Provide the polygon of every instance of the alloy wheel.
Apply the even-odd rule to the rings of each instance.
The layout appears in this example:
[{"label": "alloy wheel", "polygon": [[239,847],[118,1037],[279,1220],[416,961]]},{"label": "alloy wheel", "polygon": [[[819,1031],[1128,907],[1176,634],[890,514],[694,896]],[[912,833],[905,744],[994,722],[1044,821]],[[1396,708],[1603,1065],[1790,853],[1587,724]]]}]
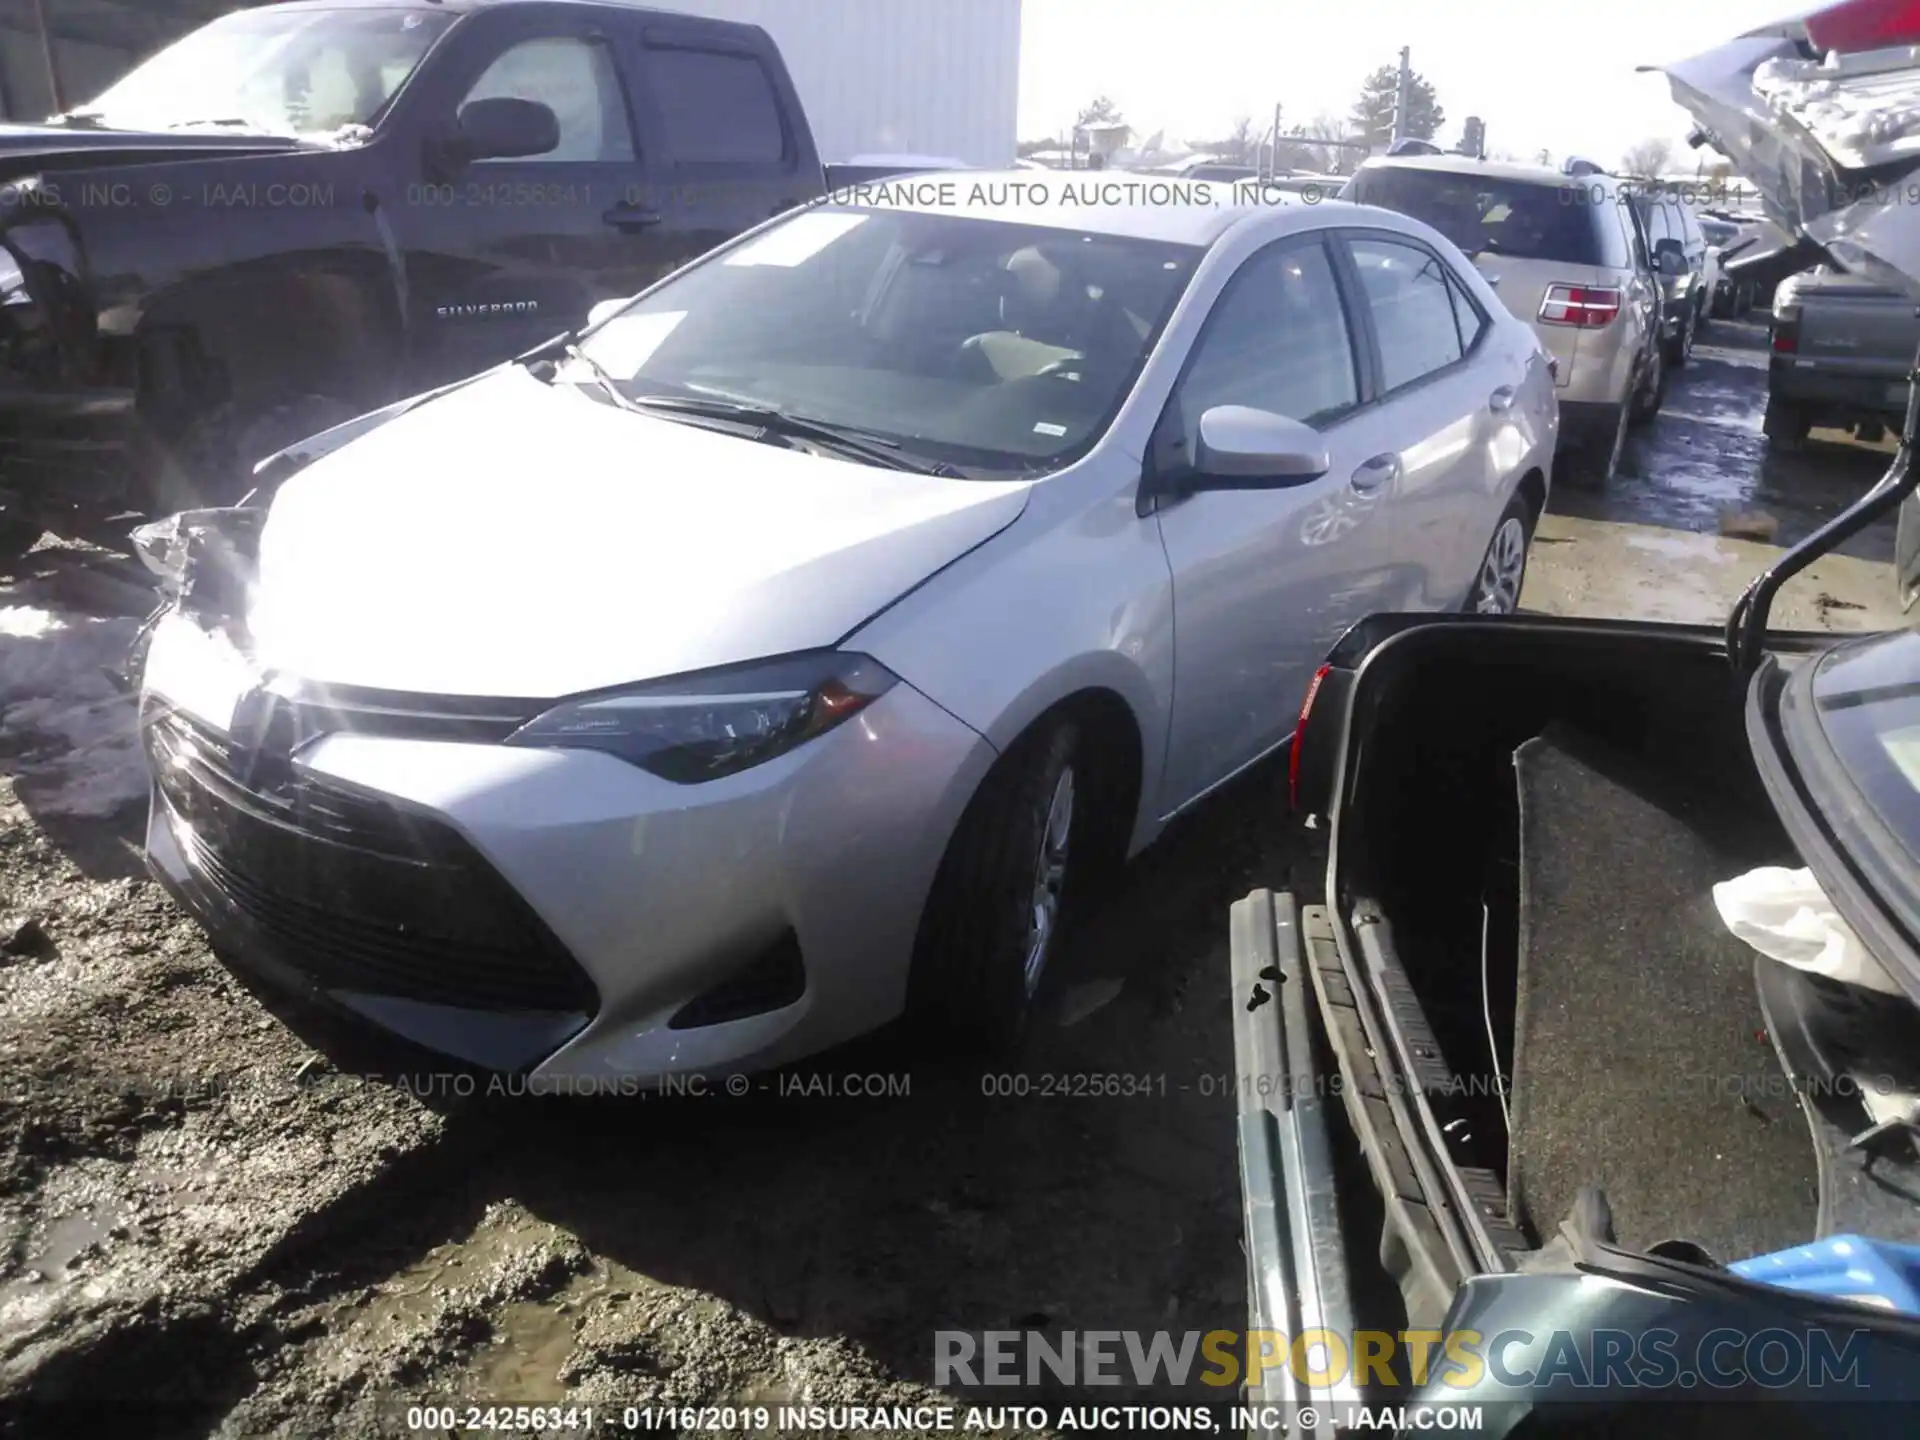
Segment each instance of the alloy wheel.
[{"label": "alloy wheel", "polygon": [[1058,923],[1066,878],[1075,799],[1075,773],[1070,765],[1061,770],[1052,795],[1036,851],[1027,950],[1024,966],[1024,986],[1029,999],[1038,992]]},{"label": "alloy wheel", "polygon": [[1491,615],[1506,615],[1516,612],[1526,564],[1527,552],[1526,528],[1520,517],[1510,515],[1499,525],[1484,558],[1477,587],[1476,613]]}]

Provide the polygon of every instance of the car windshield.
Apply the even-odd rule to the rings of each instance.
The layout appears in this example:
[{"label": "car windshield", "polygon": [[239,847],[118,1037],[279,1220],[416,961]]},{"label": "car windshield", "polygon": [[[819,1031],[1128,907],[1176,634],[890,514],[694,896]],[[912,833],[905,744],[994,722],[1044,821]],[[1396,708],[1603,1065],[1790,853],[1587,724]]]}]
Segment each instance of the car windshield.
[{"label": "car windshield", "polygon": [[231,126],[281,135],[326,135],[350,126],[371,125],[452,19],[447,13],[413,8],[288,9],[270,8],[234,12],[193,32],[133,70],[79,112],[115,129],[165,129],[198,126]]},{"label": "car windshield", "polygon": [[940,213],[833,206],[812,208],[717,255],[669,281],[590,332],[580,346],[597,373],[630,399],[665,396],[752,405],[876,436],[904,454],[970,471],[1031,473],[1063,465],[1092,447],[1110,423],[1204,252],[1197,247]]},{"label": "car windshield", "polygon": [[1597,196],[1583,186],[1546,184],[1480,174],[1384,165],[1362,169],[1351,181],[1343,198],[1400,212],[1432,226],[1470,256],[1490,251],[1517,259],[1537,259],[1587,265],[1604,264],[1594,222]]},{"label": "car windshield", "polygon": [[1711,245],[1723,246],[1730,242],[1738,233],[1737,227],[1727,222],[1709,218],[1701,218],[1699,222],[1703,234]]}]

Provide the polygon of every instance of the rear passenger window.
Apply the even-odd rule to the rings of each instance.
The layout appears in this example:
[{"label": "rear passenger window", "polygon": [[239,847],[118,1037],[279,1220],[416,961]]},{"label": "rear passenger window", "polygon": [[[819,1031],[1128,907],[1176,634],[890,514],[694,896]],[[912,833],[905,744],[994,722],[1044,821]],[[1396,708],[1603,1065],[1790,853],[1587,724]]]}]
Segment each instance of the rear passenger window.
[{"label": "rear passenger window", "polygon": [[767,164],[780,162],[786,155],[786,139],[776,92],[763,65],[752,56],[712,51],[656,47],[646,50],[647,81],[673,162],[697,164]]},{"label": "rear passenger window", "polygon": [[1600,263],[1604,268],[1629,269],[1633,268],[1632,227],[1624,203],[1611,195],[1602,195],[1591,203],[1591,212],[1600,251]]},{"label": "rear passenger window", "polygon": [[1385,390],[1393,391],[1461,359],[1464,351],[1455,316],[1451,285],[1443,264],[1434,253],[1414,244],[1375,238],[1355,238],[1350,245],[1374,322],[1380,350]]}]

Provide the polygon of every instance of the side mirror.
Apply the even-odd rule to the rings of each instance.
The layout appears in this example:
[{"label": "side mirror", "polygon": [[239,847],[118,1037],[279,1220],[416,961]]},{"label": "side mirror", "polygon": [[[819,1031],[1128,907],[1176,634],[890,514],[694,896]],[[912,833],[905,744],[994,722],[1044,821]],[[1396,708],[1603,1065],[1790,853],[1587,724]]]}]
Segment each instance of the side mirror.
[{"label": "side mirror", "polygon": [[1193,463],[1196,473],[1192,488],[1197,490],[1279,488],[1320,478],[1332,468],[1331,459],[1321,435],[1303,423],[1274,413],[1244,406],[1228,405],[1211,408],[1201,415]]},{"label": "side mirror", "polygon": [[1678,276],[1687,272],[1688,264],[1684,248],[1678,240],[1664,239],[1657,242],[1654,248],[1655,269],[1663,276]]},{"label": "side mirror", "polygon": [[543,103],[512,97],[499,97],[470,101],[459,110],[457,132],[450,146],[452,157],[461,163],[487,159],[521,158],[550,153],[559,146],[559,121],[554,111]]}]

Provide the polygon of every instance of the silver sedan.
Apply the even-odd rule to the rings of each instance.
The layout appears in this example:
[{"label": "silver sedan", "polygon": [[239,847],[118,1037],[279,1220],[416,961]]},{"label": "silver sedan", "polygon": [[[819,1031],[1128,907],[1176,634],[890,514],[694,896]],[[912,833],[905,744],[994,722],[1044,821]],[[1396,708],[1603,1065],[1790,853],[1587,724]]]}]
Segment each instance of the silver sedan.
[{"label": "silver sedan", "polygon": [[240,968],[442,1055],[559,1082],[727,1073],[789,1061],[900,1017],[971,1044],[1017,1040],[1042,984],[1064,908],[1200,797],[1289,741],[1310,677],[1337,636],[1370,611],[1515,607],[1559,425],[1546,357],[1457,250],[1422,223],[1377,209],[1134,179],[972,174],[920,178],[772,221],[535,355],[323,433],[288,455],[236,609],[182,602],[154,631],[143,680],[153,785],[149,862]]}]

